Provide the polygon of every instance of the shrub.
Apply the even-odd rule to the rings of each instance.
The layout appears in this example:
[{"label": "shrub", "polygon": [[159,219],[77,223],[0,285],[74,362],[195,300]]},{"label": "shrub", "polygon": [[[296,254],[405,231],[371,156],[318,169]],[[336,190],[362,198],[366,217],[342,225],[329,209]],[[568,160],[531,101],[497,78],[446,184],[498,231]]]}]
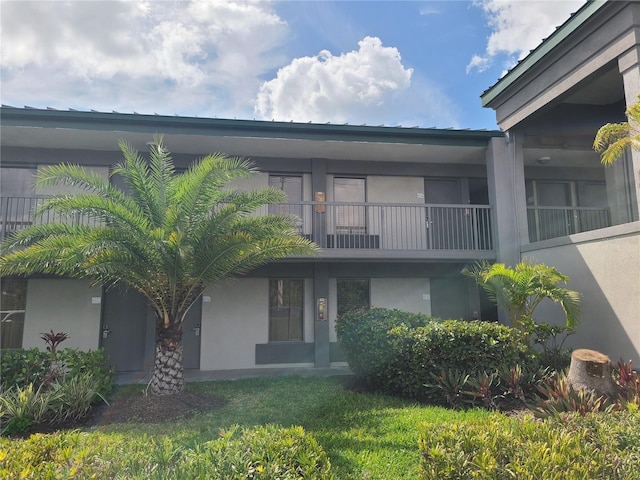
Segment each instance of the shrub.
[{"label": "shrub", "polygon": [[58,352],[58,356],[64,368],[64,376],[73,378],[88,373],[92,376],[97,383],[97,391],[101,396],[105,397],[112,391],[112,369],[107,362],[107,357],[102,348],[96,350],[82,351],[75,349],[65,349]]},{"label": "shrub", "polygon": [[341,348],[345,354],[351,369],[361,381],[372,387],[383,388],[387,384],[394,369],[392,365],[398,363],[398,368],[402,368],[402,362],[398,362],[397,346],[387,332],[401,326],[411,329],[428,324],[432,319],[426,315],[405,312],[397,310],[373,308],[366,310],[348,311],[337,319],[335,328]]},{"label": "shrub", "polygon": [[609,416],[592,415],[585,417],[567,416],[561,421],[536,421],[529,418],[519,419],[498,414],[471,422],[457,422],[446,424],[425,424],[421,427],[419,446],[421,453],[420,478],[425,480],[434,479],[510,479],[517,478],[521,480],[546,479],[576,480],[581,479],[635,479],[640,468],[640,444],[636,443],[639,437],[640,416],[627,413]]},{"label": "shrub", "polygon": [[489,375],[502,373],[517,365],[521,365],[525,371],[535,370],[537,366],[534,352],[513,328],[493,323],[448,320],[441,322],[432,322],[425,326],[409,330],[405,328],[397,328],[391,331],[392,344],[397,346],[398,359],[404,364],[400,366],[396,365],[390,377],[393,390],[409,397],[427,400],[442,404],[442,385],[438,379],[447,380],[447,376],[443,377],[441,372],[455,372],[459,375],[475,377],[483,373]]},{"label": "shrub", "polygon": [[10,351],[3,354],[1,367],[2,383],[0,394],[0,419],[4,427],[0,431],[1,435],[13,435],[28,431],[33,425],[45,422],[53,423],[70,419],[79,419],[87,414],[92,404],[100,398],[104,398],[112,389],[111,370],[106,363],[106,356],[102,350],[83,352],[71,349],[56,350],[54,345],[50,352],[42,352],[36,349]]},{"label": "shrub", "polygon": [[2,391],[14,386],[25,387],[32,383],[36,388],[40,386],[50,370],[51,364],[51,355],[47,352],[34,348],[26,350],[6,350],[1,352],[0,373],[0,383]]},{"label": "shrub", "polygon": [[55,393],[45,388],[41,385],[36,389],[32,383],[25,387],[15,386],[0,394],[0,420],[3,426],[0,430],[0,434],[5,435],[10,435],[19,434],[29,430],[32,425],[36,423],[40,423],[48,419],[52,413],[52,406],[56,397]]},{"label": "shrub", "polygon": [[36,388],[45,383],[50,374],[52,366],[59,370],[54,378],[73,377],[85,372],[91,372],[100,383],[99,392],[102,396],[110,393],[112,386],[111,369],[107,363],[107,357],[102,349],[83,351],[72,349],[56,350],[54,354],[34,348],[27,350],[12,350],[3,352],[0,367],[0,378],[2,391],[14,386],[25,387],[31,383]]},{"label": "shrub", "polygon": [[77,375],[65,377],[62,381],[52,384],[51,390],[55,396],[51,404],[54,413],[54,420],[60,421],[64,421],[68,419],[78,420],[86,416],[94,403],[99,399],[101,399],[106,402],[104,396],[100,394],[100,380],[95,377],[92,372],[83,372]]},{"label": "shrub", "polygon": [[160,479],[173,478],[243,480],[284,480],[305,478],[311,480],[330,480],[334,478],[328,458],[315,439],[300,427],[283,428],[271,425],[240,430],[236,427],[222,433],[221,438],[188,448],[168,438],[134,437],[114,434],[69,432],[62,432],[49,435],[36,434],[27,439],[6,440],[0,438],[0,477],[33,479],[48,478],[115,478]]}]

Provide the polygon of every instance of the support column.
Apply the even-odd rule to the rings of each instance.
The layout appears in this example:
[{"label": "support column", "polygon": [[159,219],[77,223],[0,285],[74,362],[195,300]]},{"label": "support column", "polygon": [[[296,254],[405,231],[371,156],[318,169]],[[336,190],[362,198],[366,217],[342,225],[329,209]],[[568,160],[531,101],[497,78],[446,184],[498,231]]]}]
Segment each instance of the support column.
[{"label": "support column", "polygon": [[[486,155],[487,169],[487,178],[490,204],[492,208],[492,220],[494,236],[494,242],[498,262],[513,266],[521,260],[520,245],[528,243],[528,233],[524,170],[524,162],[522,146],[522,134],[510,133],[510,139],[498,138],[491,138]],[[508,324],[507,311],[498,310],[498,318],[501,323]]]},{"label": "support column", "polygon": [[[618,58],[618,62],[619,70],[623,78],[626,105],[629,106],[639,101],[638,95],[640,94],[640,45],[636,45]],[[626,156],[626,162],[624,158],[617,161],[615,167],[624,169],[626,164],[626,175],[628,182],[626,191],[628,192],[630,208],[628,221],[634,221],[639,219],[640,203],[640,151],[632,149]]]},{"label": "support column", "polygon": [[[320,201],[321,196],[326,202],[327,190],[327,172],[326,159],[311,159],[312,173],[312,197],[314,201]],[[319,246],[325,248],[327,240],[327,208],[317,205],[313,209],[313,241]]]},{"label": "support column", "polygon": [[329,302],[329,269],[327,263],[315,263],[314,268],[314,335],[315,357],[315,368],[330,367],[330,347],[329,324],[329,307],[327,303],[324,314],[324,319],[319,319],[318,304],[318,299],[324,299]]},{"label": "support column", "polygon": [[520,245],[528,243],[528,234],[524,180],[524,165],[522,149],[522,136],[512,133],[511,138],[508,142],[503,138],[494,138],[490,140],[486,158],[487,162],[487,178],[490,204],[492,208],[492,218],[494,237],[494,241],[498,262],[513,266],[520,261]]}]

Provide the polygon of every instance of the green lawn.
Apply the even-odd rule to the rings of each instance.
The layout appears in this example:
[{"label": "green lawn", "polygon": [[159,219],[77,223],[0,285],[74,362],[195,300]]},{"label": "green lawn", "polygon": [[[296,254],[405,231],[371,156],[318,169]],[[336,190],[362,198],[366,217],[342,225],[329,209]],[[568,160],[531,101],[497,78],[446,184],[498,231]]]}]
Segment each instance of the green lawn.
[{"label": "green lawn", "polygon": [[189,389],[217,395],[227,399],[227,405],[209,413],[196,415],[192,418],[163,424],[122,424],[99,427],[102,432],[125,433],[129,436],[151,435],[155,437],[169,436],[175,441],[191,447],[198,443],[217,438],[220,430],[236,424],[243,426],[274,424],[285,426],[300,425],[308,432],[313,434],[328,454],[338,479],[415,479],[419,462],[418,427],[422,422],[442,423],[465,418],[481,418],[490,414],[484,411],[476,410],[464,412],[418,405],[392,397],[354,392],[343,386],[344,381],[337,378],[314,378],[286,377],[191,383]]}]

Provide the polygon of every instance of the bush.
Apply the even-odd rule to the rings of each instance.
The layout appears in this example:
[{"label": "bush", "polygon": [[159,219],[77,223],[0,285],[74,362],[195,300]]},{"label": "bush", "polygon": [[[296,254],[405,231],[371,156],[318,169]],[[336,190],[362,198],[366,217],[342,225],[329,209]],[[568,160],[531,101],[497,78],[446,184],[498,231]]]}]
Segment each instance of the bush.
[{"label": "bush", "polygon": [[52,407],[55,394],[41,385],[35,389],[33,384],[30,384],[23,388],[19,386],[13,387],[0,394],[0,420],[3,426],[0,430],[0,435],[12,435],[21,433],[28,430],[34,424],[43,422],[52,415]]},{"label": "bush", "polygon": [[[405,312],[397,310],[373,308],[366,310],[349,311],[338,318],[335,327],[340,345],[346,356],[351,369],[362,382],[371,387],[384,389],[396,369],[403,366],[399,360],[398,343],[389,335],[389,331],[397,327],[405,327],[410,330],[434,321],[426,315]],[[392,366],[398,364],[397,368]]]},{"label": "bush", "polygon": [[561,479],[565,480],[592,479],[637,479],[640,471],[640,445],[639,441],[640,414],[621,413],[614,415],[565,416],[562,421],[535,421],[529,418],[519,419],[496,414],[484,419],[476,419],[472,422],[458,422],[447,424],[424,424],[421,428],[419,446],[421,453],[420,478],[425,480],[434,479],[510,479],[531,480]]},{"label": "bush", "polygon": [[33,425],[46,422],[54,423],[70,419],[78,420],[88,413],[92,404],[104,397],[112,390],[111,369],[107,366],[105,353],[101,350],[83,352],[71,349],[43,352],[36,349],[11,351],[3,353],[1,366],[2,384],[0,392],[0,417],[3,427],[0,431],[1,435],[13,435],[28,431]]},{"label": "bush", "polygon": [[6,350],[1,352],[0,371],[0,387],[3,391],[14,386],[26,387],[32,383],[36,388],[40,386],[50,370],[51,364],[51,355],[47,352],[34,348],[27,350]]},{"label": "bush", "polygon": [[222,433],[221,438],[188,448],[168,438],[136,437],[115,434],[68,432],[61,432],[48,435],[36,434],[27,439],[6,440],[0,438],[0,477],[29,479],[104,478],[163,479],[171,478],[243,480],[284,480],[305,478],[311,480],[330,480],[334,478],[328,458],[315,439],[300,427],[283,428],[271,425],[241,430],[237,427]]},{"label": "bush", "polygon": [[15,386],[26,387],[32,383],[36,389],[50,378],[50,373],[52,369],[56,370],[54,378],[72,378],[86,372],[90,372],[99,382],[98,392],[104,396],[111,392],[112,384],[111,368],[107,365],[107,357],[102,349],[83,351],[72,349],[57,350],[54,354],[34,348],[27,350],[10,350],[2,353],[2,361],[0,365],[0,379],[2,391]]},{"label": "bush", "polygon": [[486,371],[487,375],[500,374],[518,365],[527,373],[537,370],[536,355],[515,329],[494,323],[461,321],[457,320],[438,321],[423,315],[406,313],[395,310],[372,309],[365,311],[349,312],[337,321],[336,328],[341,347],[345,352],[350,366],[358,378],[369,386],[390,393],[421,400],[444,403],[447,398],[454,402],[470,376],[474,377]]}]

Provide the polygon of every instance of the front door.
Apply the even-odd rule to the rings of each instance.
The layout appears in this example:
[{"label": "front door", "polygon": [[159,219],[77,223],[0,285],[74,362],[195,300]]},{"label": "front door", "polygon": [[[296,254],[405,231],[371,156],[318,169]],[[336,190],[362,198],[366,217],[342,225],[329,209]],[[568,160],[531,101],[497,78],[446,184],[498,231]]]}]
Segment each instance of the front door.
[{"label": "front door", "polygon": [[431,310],[431,316],[443,319],[461,319],[470,320],[468,304],[468,295],[467,286],[464,278],[448,277],[431,277],[430,282]]},{"label": "front door", "polygon": [[148,331],[153,325],[152,316],[147,307],[145,299],[142,295],[134,291],[124,291],[120,289],[114,288],[104,292],[103,299],[103,310],[101,332],[101,345],[110,359],[110,363],[116,372],[139,371],[145,370],[153,360],[154,352],[154,343],[153,334]]},{"label": "front door", "polygon": [[463,239],[459,236],[464,219],[460,218],[461,210],[444,205],[461,205],[461,197],[460,183],[458,179],[425,179],[425,201],[427,205],[426,216],[427,234],[429,247],[433,249],[462,249]]},{"label": "front door", "polygon": [[188,311],[183,324],[183,360],[185,369],[200,369],[201,336],[202,302],[200,297],[196,302]]}]

